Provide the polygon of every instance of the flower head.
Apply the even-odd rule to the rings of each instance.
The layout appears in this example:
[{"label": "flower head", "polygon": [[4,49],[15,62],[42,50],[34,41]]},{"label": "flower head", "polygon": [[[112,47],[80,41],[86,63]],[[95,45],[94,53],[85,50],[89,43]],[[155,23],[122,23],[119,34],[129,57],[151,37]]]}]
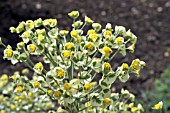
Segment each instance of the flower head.
[{"label": "flower head", "polygon": [[23,90],[24,89],[20,86],[18,86],[14,89],[19,93],[21,93]]},{"label": "flower head", "polygon": [[35,68],[33,68],[36,73],[41,74],[43,69],[43,66],[41,62],[37,63],[36,63],[34,67]]},{"label": "flower head", "polygon": [[92,86],[91,88],[91,84],[85,84],[84,87],[84,89],[89,91],[90,89],[91,91]]},{"label": "flower head", "polygon": [[89,36],[89,40],[93,42],[96,42],[98,39],[99,38],[96,33],[91,34]]},{"label": "flower head", "polygon": [[61,96],[61,92],[59,91],[55,91],[53,95],[55,96],[53,97],[60,97]]},{"label": "flower head", "polygon": [[12,46],[7,46],[7,47],[4,51],[4,57],[9,59],[10,58],[13,56],[13,51],[11,47]]},{"label": "flower head", "polygon": [[71,54],[71,52],[67,50],[66,50],[62,52],[62,54],[64,58],[69,58]]},{"label": "flower head", "polygon": [[73,11],[68,14],[71,18],[75,19],[79,16],[79,12],[77,11]]},{"label": "flower head", "polygon": [[129,67],[127,63],[123,63],[122,65],[123,69],[128,69]]},{"label": "flower head", "polygon": [[73,43],[69,42],[65,44],[65,49],[68,50],[74,50],[74,48],[75,48]]},{"label": "flower head", "polygon": [[140,61],[136,59],[136,60],[133,61],[132,64],[131,64],[134,69],[139,69]]},{"label": "flower head", "polygon": [[57,77],[58,78],[63,78],[65,75],[65,73],[63,69],[59,68],[60,69],[56,69]]},{"label": "flower head", "polygon": [[163,102],[161,100],[160,102],[156,104],[151,108],[157,110],[158,110],[162,109],[163,105]]},{"label": "flower head", "polygon": [[27,47],[30,52],[33,53],[35,52],[36,48],[37,47],[33,44],[29,44],[31,45],[27,45],[29,46]]},{"label": "flower head", "polygon": [[103,103],[108,104],[112,103],[111,102],[111,99],[109,98],[104,98]]},{"label": "flower head", "polygon": [[16,110],[16,106],[12,104],[11,107],[10,105],[11,110]]},{"label": "flower head", "polygon": [[78,36],[78,31],[74,30],[72,31],[71,32],[71,36],[75,38]]},{"label": "flower head", "polygon": [[93,22],[94,21],[90,19],[92,18],[90,18],[86,16],[85,15],[85,20],[86,24],[92,24]]},{"label": "flower head", "polygon": [[124,40],[124,38],[123,37],[120,37],[116,38],[116,44],[119,45],[123,44]]},{"label": "flower head", "polygon": [[66,90],[70,90],[71,89],[71,85],[69,83],[65,83],[64,86],[65,91]]},{"label": "flower head", "polygon": [[41,85],[40,82],[36,81],[35,81],[33,84],[35,88],[41,87],[39,86]]}]

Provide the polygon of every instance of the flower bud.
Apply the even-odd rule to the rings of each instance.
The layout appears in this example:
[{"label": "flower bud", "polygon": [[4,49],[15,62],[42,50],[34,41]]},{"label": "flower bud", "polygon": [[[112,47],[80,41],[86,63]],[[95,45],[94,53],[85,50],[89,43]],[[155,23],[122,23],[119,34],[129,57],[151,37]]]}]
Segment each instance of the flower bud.
[{"label": "flower bud", "polygon": [[90,20],[92,19],[86,16],[85,17],[85,23],[88,24],[92,24],[93,22],[93,20]]},{"label": "flower bud", "polygon": [[101,25],[98,23],[93,23],[92,26],[96,32],[99,32],[101,28]]},{"label": "flower bud", "polygon": [[73,11],[68,14],[71,18],[75,19],[79,16],[79,12],[77,11]]}]

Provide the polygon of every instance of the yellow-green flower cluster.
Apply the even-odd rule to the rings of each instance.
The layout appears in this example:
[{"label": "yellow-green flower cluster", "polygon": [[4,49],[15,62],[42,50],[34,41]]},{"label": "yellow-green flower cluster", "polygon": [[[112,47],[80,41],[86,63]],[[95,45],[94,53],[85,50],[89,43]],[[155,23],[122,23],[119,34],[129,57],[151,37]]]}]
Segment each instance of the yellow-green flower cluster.
[{"label": "yellow-green flower cluster", "polygon": [[[129,29],[128,31],[122,26],[117,26],[113,29],[111,23],[108,23],[103,30],[99,23],[95,23],[92,19],[86,16],[83,21],[76,19],[80,16],[78,11],[72,11],[67,15],[73,19],[72,29],[70,31],[66,30],[60,30],[57,26],[57,19],[47,19],[43,20],[40,18],[36,20],[29,20],[25,22],[21,22],[17,27],[11,27],[10,29],[11,33],[18,33],[23,40],[17,44],[17,48],[15,49],[8,45],[4,51],[4,58],[8,59],[14,64],[18,62],[24,63],[34,74],[29,78],[25,76],[20,76],[19,72],[14,73],[10,78],[13,81],[8,84],[8,76],[4,75],[0,78],[0,87],[6,87],[0,96],[0,101],[3,101],[0,106],[1,112],[23,112],[27,111],[31,113],[39,112],[70,113],[68,112],[84,113],[88,112],[92,113],[96,113],[96,108],[99,113],[110,113],[125,112],[140,113],[144,109],[139,103],[136,107],[134,103],[135,96],[127,90],[122,89],[121,93],[113,93],[111,90],[111,86],[117,78],[122,82],[126,82],[129,78],[131,73],[134,73],[138,76],[141,69],[145,66],[145,62],[136,59],[132,61],[131,65],[124,63],[115,70],[112,69],[112,63],[109,62],[118,54],[126,55],[127,51],[133,52],[134,50],[137,38]],[[38,63],[32,62],[32,55],[37,56]],[[22,71],[22,74],[25,75],[29,74],[28,68]],[[102,74],[102,78],[98,81],[96,81],[98,74]],[[85,31],[83,27],[91,26],[89,30]],[[9,93],[9,97],[5,95]],[[155,108],[159,108],[158,104]],[[8,102],[5,105],[3,102]]]}]

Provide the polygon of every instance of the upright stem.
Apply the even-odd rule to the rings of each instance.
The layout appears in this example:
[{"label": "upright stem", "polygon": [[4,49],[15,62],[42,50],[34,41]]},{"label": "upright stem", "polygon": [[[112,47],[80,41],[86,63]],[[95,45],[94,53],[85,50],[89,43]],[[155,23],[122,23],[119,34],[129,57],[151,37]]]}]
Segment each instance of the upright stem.
[{"label": "upright stem", "polygon": [[117,50],[108,61],[109,62],[112,60],[119,51],[119,47]]}]

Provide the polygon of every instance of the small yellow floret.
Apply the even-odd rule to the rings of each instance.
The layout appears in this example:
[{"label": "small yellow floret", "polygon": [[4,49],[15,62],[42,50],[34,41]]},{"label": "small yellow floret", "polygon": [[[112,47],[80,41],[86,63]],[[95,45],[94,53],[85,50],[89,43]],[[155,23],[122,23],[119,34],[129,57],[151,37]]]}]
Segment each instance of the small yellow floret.
[{"label": "small yellow floret", "polygon": [[54,97],[60,97],[61,96],[61,92],[59,91],[55,91],[54,93]]},{"label": "small yellow floret", "polygon": [[139,67],[140,62],[136,60],[135,59],[132,63],[132,67],[135,69],[138,69]]},{"label": "small yellow floret", "polygon": [[65,44],[66,50],[72,50],[70,49],[74,48],[74,44],[72,43],[67,43]]},{"label": "small yellow floret", "polygon": [[163,102],[161,100],[159,103],[154,105],[155,106],[151,108],[157,110],[158,110],[162,109],[163,105]]},{"label": "small yellow floret", "polygon": [[25,100],[26,99],[25,95],[21,95],[20,98],[21,100]]},{"label": "small yellow floret", "polygon": [[11,49],[7,49],[6,52],[7,57],[12,57],[13,55],[13,50]]},{"label": "small yellow floret", "polygon": [[109,54],[107,53],[111,54],[112,52],[111,48],[110,48],[106,46],[104,48],[103,46],[103,51],[105,54]]},{"label": "small yellow floret", "polygon": [[29,92],[28,95],[28,97],[31,97],[29,98],[33,97],[33,93],[31,92]]},{"label": "small yellow floret", "polygon": [[104,69],[109,69],[109,71],[111,67],[109,63],[105,62],[104,65]]},{"label": "small yellow floret", "polygon": [[31,34],[27,31],[26,30],[23,34],[23,37],[28,38],[30,35]]},{"label": "small yellow floret", "polygon": [[19,93],[21,93],[23,89],[21,86],[18,86],[14,89]]},{"label": "small yellow floret", "polygon": [[88,49],[92,51],[94,49],[94,45],[92,43],[88,43],[86,46]]},{"label": "small yellow floret", "polygon": [[78,36],[78,32],[76,30],[72,30],[74,31],[71,31],[71,36],[73,37],[77,37]]},{"label": "small yellow floret", "polygon": [[3,110],[1,110],[0,113],[5,113],[5,111]]},{"label": "small yellow floret", "polygon": [[57,85],[56,81],[55,83],[54,81],[53,86],[56,87]]},{"label": "small yellow floret", "polygon": [[97,41],[98,37],[97,34],[93,33],[94,34],[89,35],[89,39],[93,41],[93,42]]},{"label": "small yellow floret", "polygon": [[40,85],[40,82],[36,81],[33,83],[35,85],[33,86],[37,88],[40,87],[41,83]]},{"label": "small yellow floret", "polygon": [[46,107],[49,108],[51,107],[51,102],[47,102],[49,103],[46,103]]},{"label": "small yellow floret", "polygon": [[38,41],[42,41],[44,37],[42,34],[39,34],[38,37],[37,41],[38,39]]},{"label": "small yellow floret", "polygon": [[71,89],[71,85],[69,83],[65,83],[64,86],[65,91],[66,90],[70,90]]},{"label": "small yellow floret", "polygon": [[16,106],[15,105],[11,105],[11,109],[14,110],[16,110]]},{"label": "small yellow floret", "polygon": [[64,77],[65,73],[63,69],[58,69],[57,72],[57,77],[62,78]]},{"label": "small yellow floret", "polygon": [[54,92],[51,90],[47,90],[47,94],[50,95]]},{"label": "small yellow floret", "polygon": [[36,46],[32,44],[29,46],[30,51],[33,53],[35,52],[36,48]]},{"label": "small yellow floret", "polygon": [[120,37],[116,38],[116,42],[119,46],[120,45],[122,44],[124,40],[123,37]]},{"label": "small yellow floret", "polygon": [[104,98],[103,102],[106,104],[110,104],[111,103],[111,99],[109,98]]},{"label": "small yellow floret", "polygon": [[137,107],[133,107],[132,106],[131,111],[134,112],[138,111]]},{"label": "small yellow floret", "polygon": [[71,54],[70,51],[65,51],[64,50],[63,55],[65,58],[69,58]]},{"label": "small yellow floret", "polygon": [[88,31],[88,35],[94,34],[95,32],[95,30],[91,29],[89,30]]},{"label": "small yellow floret", "polygon": [[35,64],[35,69],[42,69],[43,67],[42,63],[38,62],[40,63]]},{"label": "small yellow floret", "polygon": [[111,32],[108,30],[106,30],[105,35],[107,36],[111,36]]},{"label": "small yellow floret", "polygon": [[128,69],[129,67],[127,63],[123,63],[122,65],[123,69]]},{"label": "small yellow floret", "polygon": [[5,81],[8,80],[8,75],[7,74],[3,74],[1,78],[1,80]]},{"label": "small yellow floret", "polygon": [[3,95],[0,95],[0,101],[2,101],[3,97]]},{"label": "small yellow floret", "polygon": [[90,89],[91,91],[91,87],[92,88],[90,84],[85,84],[84,87],[84,89],[89,91]]}]

